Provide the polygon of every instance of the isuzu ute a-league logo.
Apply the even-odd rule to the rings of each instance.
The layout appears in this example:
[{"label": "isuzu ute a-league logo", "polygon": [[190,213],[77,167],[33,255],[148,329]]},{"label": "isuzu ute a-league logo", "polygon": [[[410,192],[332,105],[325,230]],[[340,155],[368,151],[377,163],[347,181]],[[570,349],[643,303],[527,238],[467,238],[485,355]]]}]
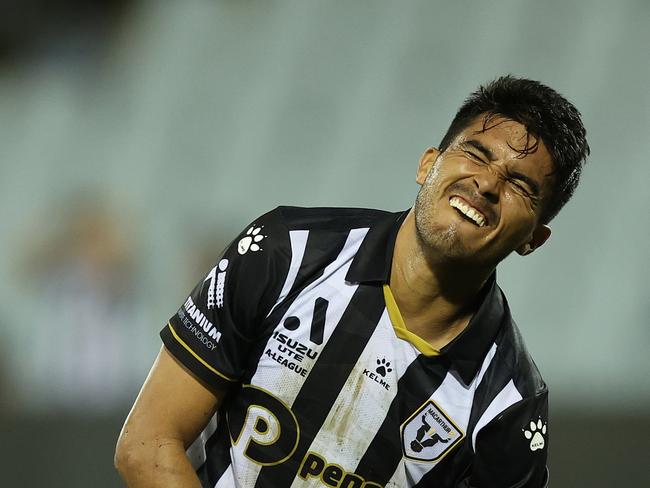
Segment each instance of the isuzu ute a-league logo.
[{"label": "isuzu ute a-league logo", "polygon": [[431,462],[439,460],[456,445],[465,435],[442,410],[431,400],[427,400],[402,426],[402,439],[404,454],[409,459],[426,462]]}]

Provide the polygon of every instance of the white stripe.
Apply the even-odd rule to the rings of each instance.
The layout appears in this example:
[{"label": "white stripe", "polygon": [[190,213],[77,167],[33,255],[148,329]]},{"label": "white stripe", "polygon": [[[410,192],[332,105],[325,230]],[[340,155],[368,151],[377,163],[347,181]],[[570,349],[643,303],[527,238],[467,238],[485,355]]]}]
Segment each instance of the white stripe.
[{"label": "white stripe", "polygon": [[[345,276],[369,228],[351,229],[337,258],[324,269],[322,276],[303,289],[291,304],[277,324],[276,331],[308,347],[312,354],[298,354],[284,343],[270,336],[251,379],[251,384],[270,392],[278,399],[291,406],[318,358],[318,354],[327,343],[333,331],[339,322],[358,286],[346,283]],[[232,463],[229,469],[237,473],[237,482],[244,486],[253,486],[262,466],[249,461],[245,456],[244,451],[253,432],[254,414],[247,416],[239,442],[230,449]],[[323,344],[317,345],[310,341],[311,324],[314,313],[315,301],[319,297],[329,301],[323,333]],[[288,369],[283,369],[267,352],[272,355],[281,356],[286,360],[307,371],[306,377]],[[286,329],[283,324],[288,316],[296,317],[300,324],[296,330]],[[306,232],[302,242],[306,242]],[[287,284],[287,291],[292,287]],[[301,256],[305,253],[302,249]]]},{"label": "white stripe", "polygon": [[291,261],[287,276],[279,296],[276,303],[267,316],[268,317],[272,312],[286,297],[293,286],[303,259],[309,232],[308,230],[295,230],[289,232],[291,248]]},{"label": "white stripe", "polygon": [[496,353],[497,349],[497,344],[494,342],[492,346],[486,355],[482,365],[477,376],[473,379],[472,384],[475,390],[479,386],[484,376],[486,371],[491,363]]},{"label": "white stripe", "polygon": [[496,396],[478,421],[472,435],[472,448],[475,450],[476,437],[479,431],[492,420],[503,411],[523,398],[515,386],[512,379],[508,383]]}]

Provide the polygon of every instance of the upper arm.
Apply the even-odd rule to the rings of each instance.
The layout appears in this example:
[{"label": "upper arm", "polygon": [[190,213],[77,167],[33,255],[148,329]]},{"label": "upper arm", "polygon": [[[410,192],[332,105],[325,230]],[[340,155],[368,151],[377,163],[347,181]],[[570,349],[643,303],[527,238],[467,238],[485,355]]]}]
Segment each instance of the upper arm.
[{"label": "upper arm", "polygon": [[467,486],[476,487],[490,487],[495,486],[517,488],[540,488],[545,487],[548,479],[546,464],[548,448],[548,410],[547,391],[545,390],[535,396],[522,399],[499,414],[480,430],[476,438],[475,454]]},{"label": "upper arm", "polygon": [[126,420],[119,439],[118,450],[120,445],[128,450],[164,440],[180,442],[185,449],[195,439],[217,409],[225,392],[209,389],[191,374],[163,347],[157,357]]}]

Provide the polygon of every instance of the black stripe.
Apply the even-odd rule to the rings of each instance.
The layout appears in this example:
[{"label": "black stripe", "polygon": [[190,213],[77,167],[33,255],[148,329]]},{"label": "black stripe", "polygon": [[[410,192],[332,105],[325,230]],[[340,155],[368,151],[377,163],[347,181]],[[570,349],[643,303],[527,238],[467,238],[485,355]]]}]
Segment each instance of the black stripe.
[{"label": "black stripe", "polygon": [[400,427],[423,403],[427,401],[444,380],[449,367],[449,362],[444,356],[428,357],[419,355],[409,366],[398,382],[398,391],[390,406],[383,422],[358,465],[355,473],[368,480],[384,485],[389,481],[400,462],[403,454]]},{"label": "black stripe", "polygon": [[367,343],[374,332],[385,307],[382,290],[379,286],[360,285],[355,292],[339,323],[338,323],[292,405],[292,409],[300,427],[300,438],[294,454],[284,463],[274,466],[266,466],[261,469],[255,487],[282,487],[291,485],[295,477],[302,460],[320,429]]},{"label": "black stripe", "polygon": [[251,347],[249,364],[253,366],[242,377],[242,382],[247,385],[255,373],[260,358],[264,351],[270,336],[280,321],[303,289],[315,281],[323,275],[324,269],[336,259],[342,251],[349,234],[349,230],[344,232],[327,231],[318,229],[309,231],[307,242],[302,261],[295,281],[285,299],[278,305],[264,322],[261,328],[264,332]]},{"label": "black stripe", "polygon": [[469,475],[472,458],[471,445],[471,439],[466,437],[456,448],[457,452],[451,454],[442,459],[432,470],[428,471],[413,488],[425,488],[429,487],[442,488],[456,488],[467,485],[461,485],[460,482]]}]

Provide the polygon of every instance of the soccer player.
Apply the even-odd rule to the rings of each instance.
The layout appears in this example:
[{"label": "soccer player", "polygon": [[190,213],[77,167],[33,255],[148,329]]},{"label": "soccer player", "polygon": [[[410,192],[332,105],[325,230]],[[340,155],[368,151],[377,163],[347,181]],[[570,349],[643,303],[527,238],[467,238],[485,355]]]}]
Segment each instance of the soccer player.
[{"label": "soccer player", "polygon": [[548,444],[547,387],[528,352],[496,280],[495,267],[513,251],[526,256],[544,244],[552,233],[547,225],[574,193],[589,149],[578,110],[558,93],[537,81],[504,76],[478,89],[463,103],[438,147],[427,149],[420,160],[415,180],[421,185],[413,209],[396,213],[367,209],[277,207],[246,226],[204,276],[160,334],[164,344],[125,423],[116,448],[116,467],[130,487],[389,487],[542,487],[548,484],[546,464]]}]

